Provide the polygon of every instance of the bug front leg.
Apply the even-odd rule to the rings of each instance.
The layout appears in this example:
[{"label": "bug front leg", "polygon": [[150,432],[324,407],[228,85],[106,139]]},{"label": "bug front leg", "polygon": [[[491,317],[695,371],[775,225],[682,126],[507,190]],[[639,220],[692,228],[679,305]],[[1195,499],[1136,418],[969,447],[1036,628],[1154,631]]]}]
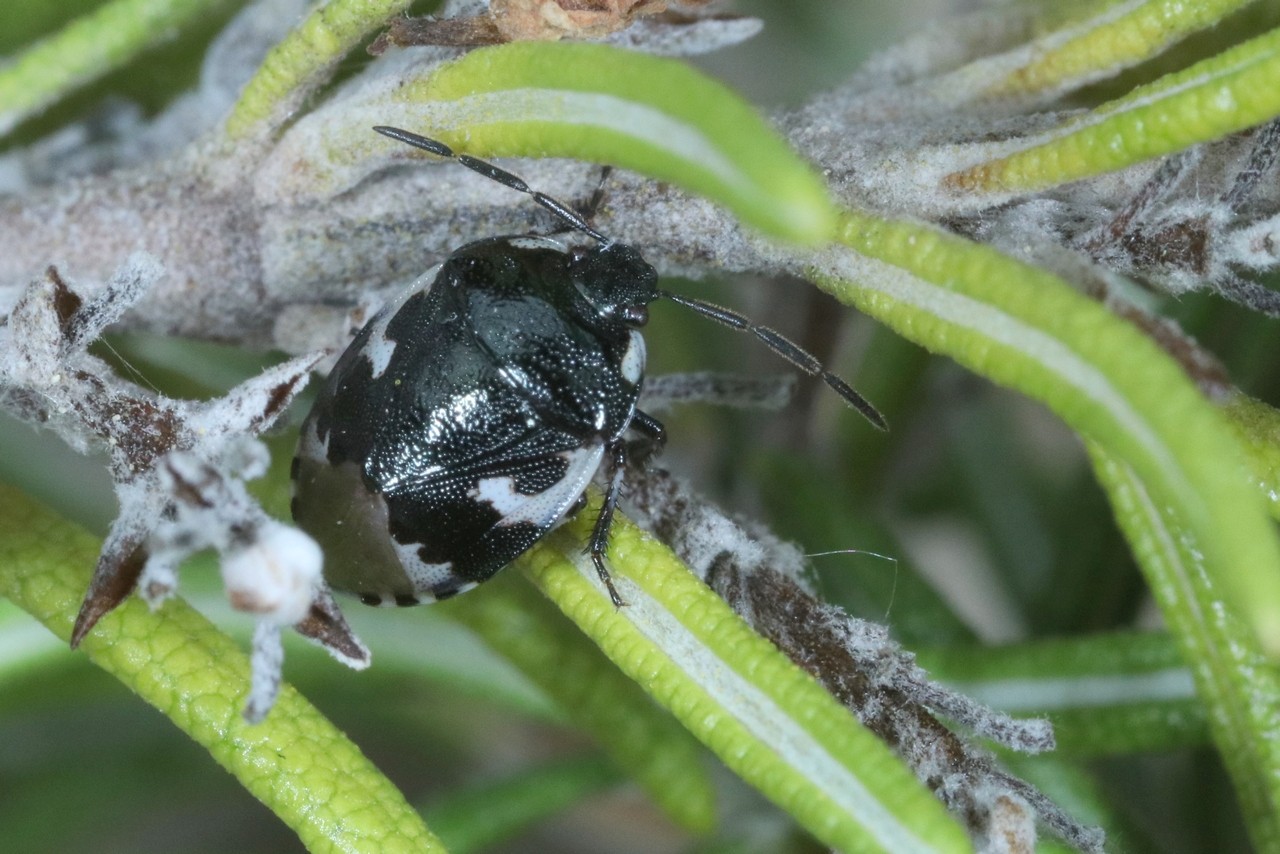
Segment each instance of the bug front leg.
[{"label": "bug front leg", "polygon": [[615,607],[623,607],[625,604],[618,593],[605,563],[605,556],[614,513],[619,499],[622,481],[626,471],[627,455],[627,446],[622,440],[616,439],[608,446],[610,477],[602,506],[596,521],[589,541],[588,550],[594,565],[601,580],[605,585]]}]

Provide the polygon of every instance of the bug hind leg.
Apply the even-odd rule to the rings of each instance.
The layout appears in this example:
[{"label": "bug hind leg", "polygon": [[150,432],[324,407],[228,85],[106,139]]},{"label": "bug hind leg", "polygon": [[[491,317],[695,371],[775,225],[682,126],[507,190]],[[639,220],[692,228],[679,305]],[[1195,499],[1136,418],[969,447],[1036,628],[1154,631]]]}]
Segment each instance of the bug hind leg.
[{"label": "bug hind leg", "polygon": [[629,441],[616,439],[608,445],[609,480],[601,509],[594,526],[587,549],[598,574],[607,589],[615,608],[625,605],[613,583],[605,561],[609,536],[623,481],[629,467],[642,466],[666,445],[667,433],[662,423],[652,416],[637,409],[628,428],[640,434],[640,438]]},{"label": "bug hind leg", "polygon": [[598,574],[605,586],[615,607],[621,608],[625,605],[614,585],[605,561],[613,518],[620,495],[622,482],[627,469],[627,444],[618,438],[611,443],[606,450],[609,460],[609,480],[602,505],[589,540],[587,550]]}]

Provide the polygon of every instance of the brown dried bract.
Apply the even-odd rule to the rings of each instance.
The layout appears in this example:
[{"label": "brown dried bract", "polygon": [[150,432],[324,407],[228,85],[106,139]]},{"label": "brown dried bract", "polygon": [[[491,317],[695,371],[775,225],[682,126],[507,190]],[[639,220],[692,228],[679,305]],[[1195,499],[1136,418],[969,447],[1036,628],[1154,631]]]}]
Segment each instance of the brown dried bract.
[{"label": "brown dried bract", "polygon": [[490,12],[500,33],[509,41],[528,40],[557,40],[563,38],[590,38],[599,37],[626,28],[637,17],[664,12],[669,4],[664,0],[493,0]]},{"label": "brown dried bract", "polygon": [[398,18],[392,21],[388,29],[378,36],[367,48],[368,53],[375,56],[382,55],[389,47],[404,47],[420,45],[430,45],[460,47],[472,47],[499,44],[505,41],[489,14],[477,17],[437,19],[428,17],[414,18]]},{"label": "brown dried bract", "polygon": [[[488,14],[473,17],[444,19],[420,18],[398,19],[368,47],[369,54],[380,55],[390,46],[434,45],[466,47],[530,40],[552,41],[567,38],[599,38],[629,27],[638,17],[660,14],[668,10],[668,0],[492,0]],[[684,0],[683,6],[703,5],[710,0]]]},{"label": "brown dried bract", "polygon": [[367,667],[371,660],[370,652],[353,632],[331,594],[326,590],[322,590],[317,595],[307,616],[293,627],[299,634],[320,644],[332,655],[353,668],[360,669]]}]

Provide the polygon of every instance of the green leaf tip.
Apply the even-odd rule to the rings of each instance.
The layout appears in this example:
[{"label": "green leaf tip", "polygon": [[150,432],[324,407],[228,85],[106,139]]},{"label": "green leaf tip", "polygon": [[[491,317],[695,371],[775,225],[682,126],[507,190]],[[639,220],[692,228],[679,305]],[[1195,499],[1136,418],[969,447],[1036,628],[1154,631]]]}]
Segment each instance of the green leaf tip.
[{"label": "green leaf tip", "polygon": [[6,61],[0,69],[0,136],[6,135],[22,121],[43,111],[63,97],[131,61],[147,48],[172,37],[173,33],[204,17],[218,15],[230,0],[113,0],[69,22],[58,32],[41,39]]},{"label": "green leaf tip", "polygon": [[452,102],[448,124],[410,129],[436,137],[470,155],[561,156],[586,159],[630,169],[677,184],[726,205],[745,222],[773,236],[810,246],[824,243],[834,235],[836,211],[821,180],[749,104],[725,86],[682,63],[600,45],[524,42],[478,49],[395,93],[405,103]]},{"label": "green leaf tip", "polygon": [[1242,395],[1238,395],[1225,405],[1224,410],[1246,453],[1256,485],[1266,500],[1272,517],[1280,520],[1280,412],[1264,402]]},{"label": "green leaf tip", "polygon": [[319,4],[287,36],[273,48],[245,87],[226,123],[226,131],[232,139],[272,131],[288,120],[309,94],[329,78],[339,62],[370,32],[396,15],[405,13],[412,0],[330,0]]},{"label": "green leaf tip", "polygon": [[1026,61],[988,91],[991,96],[1063,90],[1137,64],[1161,53],[1188,36],[1218,23],[1229,14],[1249,4],[1254,0],[1200,0],[1194,4],[1177,0],[1148,0],[1117,8],[1116,4],[1063,4],[1064,9],[1050,9],[1052,15],[1067,11],[1084,11],[1085,17],[1069,16],[1066,26],[1040,37],[1032,46]]}]

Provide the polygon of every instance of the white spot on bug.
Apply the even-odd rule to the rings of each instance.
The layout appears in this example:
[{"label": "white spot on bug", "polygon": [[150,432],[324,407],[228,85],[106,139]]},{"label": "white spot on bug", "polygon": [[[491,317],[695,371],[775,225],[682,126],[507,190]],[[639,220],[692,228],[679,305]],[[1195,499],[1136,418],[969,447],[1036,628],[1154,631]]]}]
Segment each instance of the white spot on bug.
[{"label": "white spot on bug", "polygon": [[[459,592],[475,586],[475,582],[465,582],[455,573],[451,562],[439,563],[428,563],[423,561],[418,553],[423,544],[402,544],[391,538],[391,543],[416,595],[424,601],[433,601],[431,591],[442,586],[457,585]],[[395,601],[384,597],[383,604],[396,605]]]},{"label": "white spot on bug", "polygon": [[369,333],[361,351],[362,355],[370,361],[372,368],[371,375],[373,379],[378,379],[386,372],[396,347],[396,342],[387,337],[387,326],[408,300],[418,293],[428,291],[433,284],[442,265],[437,264],[416,279],[391,301],[381,308],[370,322],[368,329]]},{"label": "white spot on bug", "polygon": [[329,435],[322,440],[319,436],[315,418],[311,418],[305,423],[300,436],[297,455],[302,458],[326,465],[328,464],[328,453]]},{"label": "white spot on bug", "polygon": [[489,504],[502,516],[501,525],[528,523],[540,528],[551,528],[556,524],[586,487],[597,469],[603,456],[604,447],[602,443],[558,454],[569,463],[562,478],[543,492],[527,495],[516,491],[513,478],[500,477],[480,479],[476,488],[468,492],[469,497]]},{"label": "white spot on bug", "polygon": [[532,495],[523,494],[515,490],[514,480],[511,476],[479,479],[477,488],[468,492],[469,497],[489,504],[507,521],[514,523],[522,521],[535,521],[523,518],[530,505],[537,504],[539,499],[545,492]]},{"label": "white spot on bug", "polygon": [[370,361],[372,367],[371,375],[373,379],[380,378],[386,371],[394,352],[396,343],[386,336],[386,327],[393,313],[383,310],[372,322],[369,337],[366,341],[361,354]]},{"label": "white spot on bug", "polygon": [[519,249],[547,249],[559,252],[563,254],[568,254],[569,250],[565,244],[557,240],[551,238],[529,235],[531,236],[517,236],[508,238],[507,242],[511,247]]},{"label": "white spot on bug", "polygon": [[643,377],[646,360],[646,349],[643,337],[638,331],[632,330],[627,348],[622,357],[620,364],[620,372],[624,379],[633,385],[638,385]]}]

